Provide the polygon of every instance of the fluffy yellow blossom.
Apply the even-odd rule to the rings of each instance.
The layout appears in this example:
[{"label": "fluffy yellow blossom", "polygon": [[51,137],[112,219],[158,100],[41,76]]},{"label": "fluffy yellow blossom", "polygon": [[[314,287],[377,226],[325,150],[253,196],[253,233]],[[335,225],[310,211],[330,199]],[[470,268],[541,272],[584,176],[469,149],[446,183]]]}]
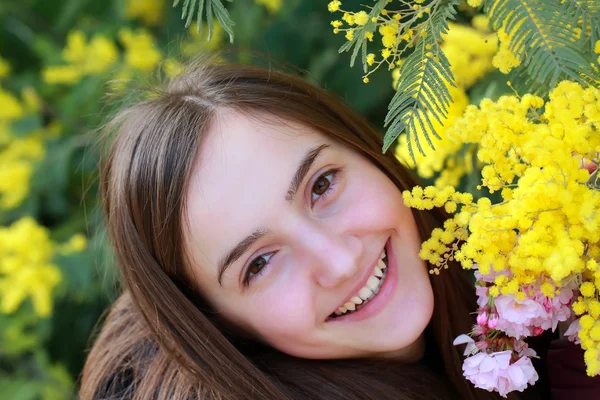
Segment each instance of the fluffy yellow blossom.
[{"label": "fluffy yellow blossom", "polygon": [[481,32],[488,33],[490,32],[490,28],[489,26],[490,22],[488,16],[484,14],[478,14],[473,17],[471,21],[471,25],[477,30]]},{"label": "fluffy yellow blossom", "polygon": [[148,26],[155,26],[160,24],[166,14],[166,10],[167,0],[126,0],[125,5],[125,16],[129,19],[138,19]]},{"label": "fluffy yellow blossom", "polygon": [[593,283],[591,282],[584,282],[580,287],[580,291],[583,296],[586,297],[593,297],[595,294],[595,287]]},{"label": "fluffy yellow blossom", "polygon": [[124,28],[119,31],[119,38],[125,48],[125,61],[128,66],[136,70],[144,72],[150,72],[155,68],[162,59],[162,55],[156,44],[154,39],[148,31],[140,29],[135,32],[127,28]]},{"label": "fluffy yellow blossom", "polygon": [[341,1],[335,0],[328,3],[328,8],[329,12],[335,12],[339,10],[341,5]]},{"label": "fluffy yellow blossom", "polygon": [[498,38],[500,42],[499,52],[495,55],[492,61],[493,65],[497,68],[503,73],[507,74],[514,68],[521,64],[520,55],[514,54],[509,48],[509,44],[511,40],[510,35],[505,32],[504,27],[502,27],[498,32]]},{"label": "fluffy yellow blossom", "polygon": [[355,25],[354,14],[353,14],[346,12],[345,12],[342,17],[342,21],[343,20],[349,25]]},{"label": "fluffy yellow blossom", "polygon": [[373,65],[373,64],[375,61],[375,54],[371,53],[369,53],[366,58],[366,61],[369,66]]},{"label": "fluffy yellow blossom", "polygon": [[468,5],[475,8],[480,7],[482,3],[482,0],[467,0]]},{"label": "fluffy yellow blossom", "polygon": [[[598,40],[595,44],[594,51],[596,54],[600,54],[600,40]],[[600,63],[600,55],[597,60],[598,63]]]},{"label": "fluffy yellow blossom", "polygon": [[357,25],[361,26],[365,25],[369,22],[369,18],[368,14],[364,11],[360,11],[354,14],[354,20]]},{"label": "fluffy yellow blossom", "polygon": [[495,34],[485,34],[481,31],[464,25],[449,23],[448,33],[445,35],[442,49],[448,60],[457,85],[463,88],[467,89],[480,79],[493,68],[492,59],[498,50],[497,39]]}]

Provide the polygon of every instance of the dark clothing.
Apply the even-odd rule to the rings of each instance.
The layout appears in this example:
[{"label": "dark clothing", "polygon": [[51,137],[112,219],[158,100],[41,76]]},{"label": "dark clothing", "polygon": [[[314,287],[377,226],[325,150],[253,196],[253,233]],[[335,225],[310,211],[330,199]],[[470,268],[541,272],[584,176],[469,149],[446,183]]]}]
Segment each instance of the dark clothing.
[{"label": "dark clothing", "polygon": [[574,344],[565,339],[560,339],[552,342],[546,358],[546,362],[551,391],[553,400],[593,400],[600,399],[600,377],[591,377],[587,376],[584,360],[584,352],[579,345]]}]

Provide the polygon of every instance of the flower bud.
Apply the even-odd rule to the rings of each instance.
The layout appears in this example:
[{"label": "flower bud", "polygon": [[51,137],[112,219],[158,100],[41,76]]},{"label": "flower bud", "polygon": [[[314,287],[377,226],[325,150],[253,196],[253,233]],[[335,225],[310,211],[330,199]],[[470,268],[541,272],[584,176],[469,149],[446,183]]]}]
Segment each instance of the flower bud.
[{"label": "flower bud", "polygon": [[488,318],[487,324],[490,329],[495,329],[498,323],[498,321],[499,319],[497,314],[491,314],[489,320]]},{"label": "flower bud", "polygon": [[488,321],[488,317],[487,312],[484,311],[478,315],[476,320],[477,324],[481,326],[485,326],[486,325]]}]

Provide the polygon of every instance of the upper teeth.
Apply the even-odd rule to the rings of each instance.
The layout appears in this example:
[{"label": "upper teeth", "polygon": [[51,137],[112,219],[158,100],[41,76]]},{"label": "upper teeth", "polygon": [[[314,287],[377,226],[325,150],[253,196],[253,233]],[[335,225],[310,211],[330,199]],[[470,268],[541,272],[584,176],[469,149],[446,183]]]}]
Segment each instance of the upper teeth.
[{"label": "upper teeth", "polygon": [[357,305],[359,305],[373,297],[378,291],[384,279],[378,279],[383,277],[383,271],[387,266],[383,260],[386,256],[385,248],[381,254],[377,264],[374,268],[372,274],[368,279],[364,287],[363,287],[342,306],[335,311],[335,314],[339,316],[349,311],[354,311]]}]

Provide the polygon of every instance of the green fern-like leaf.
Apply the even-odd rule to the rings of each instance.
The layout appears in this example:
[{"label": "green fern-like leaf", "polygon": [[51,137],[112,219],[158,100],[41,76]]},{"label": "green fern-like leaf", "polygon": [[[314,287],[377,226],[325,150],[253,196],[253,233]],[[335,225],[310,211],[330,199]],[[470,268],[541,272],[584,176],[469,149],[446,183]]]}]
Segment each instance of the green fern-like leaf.
[{"label": "green fern-like leaf", "polygon": [[413,141],[421,154],[425,154],[417,131],[422,131],[430,147],[435,148],[428,132],[432,133],[436,138],[441,139],[436,133],[432,123],[433,118],[442,124],[447,115],[448,108],[452,100],[449,90],[448,85],[454,86],[454,78],[450,69],[450,64],[440,47],[442,36],[448,31],[447,19],[454,19],[456,0],[448,0],[440,3],[437,9],[432,11],[432,15],[426,26],[426,36],[418,42],[414,52],[410,54],[400,68],[400,76],[397,86],[397,91],[390,103],[385,121],[385,126],[389,126],[385,135],[383,149],[384,153],[401,133],[406,133],[407,137],[408,148],[411,158],[415,161]]},{"label": "green fern-like leaf", "polygon": [[599,39],[600,41],[600,1],[596,0],[569,0],[562,2],[564,9],[564,15],[571,18],[571,26],[576,26],[581,27],[582,34],[581,35],[582,46],[587,47],[591,44],[591,50]]},{"label": "green fern-like leaf", "polygon": [[[563,2],[559,0],[486,0],[485,9],[490,18],[493,28],[498,29],[503,27],[510,38],[509,49],[516,55],[520,56],[522,64],[528,76],[527,85],[524,90],[541,92],[555,86],[558,81],[565,79],[577,81],[581,83],[592,82],[598,78],[597,73],[592,67],[592,61],[589,52],[583,51],[578,33],[576,28],[582,26],[573,15],[566,12],[566,7],[573,7],[573,4],[567,5],[569,1]],[[587,21],[595,15],[590,8],[580,8],[580,13],[586,12]],[[597,27],[590,27],[594,32]],[[580,5],[586,2],[579,1]]]},{"label": "green fern-like leaf", "polygon": [[[229,13],[220,0],[184,0],[182,7],[182,19],[185,19],[185,28],[189,27],[196,13],[197,25],[197,31],[199,32],[202,26],[204,16],[206,17],[206,21],[208,28],[208,33],[207,40],[211,39],[213,31],[213,13],[223,28],[229,35],[230,43],[233,43],[234,38],[233,27],[235,24],[230,18]],[[173,7],[175,7],[179,4],[181,0],[174,0]],[[234,0],[226,0],[230,2]]]}]

